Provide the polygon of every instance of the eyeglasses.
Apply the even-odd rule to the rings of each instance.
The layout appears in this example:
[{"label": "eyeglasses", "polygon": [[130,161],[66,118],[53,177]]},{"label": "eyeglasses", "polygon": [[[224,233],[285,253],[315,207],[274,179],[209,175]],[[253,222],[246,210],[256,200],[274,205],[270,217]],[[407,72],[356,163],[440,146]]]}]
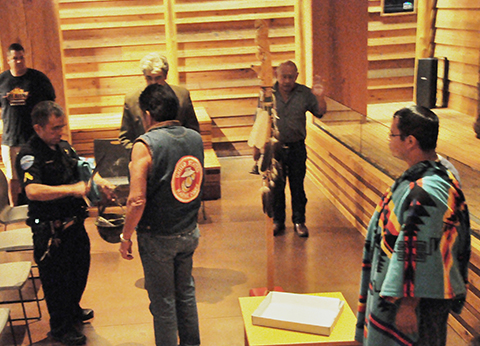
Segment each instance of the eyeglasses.
[{"label": "eyeglasses", "polygon": [[390,132],[389,135],[389,137],[399,137],[403,135],[401,134],[394,134]]}]

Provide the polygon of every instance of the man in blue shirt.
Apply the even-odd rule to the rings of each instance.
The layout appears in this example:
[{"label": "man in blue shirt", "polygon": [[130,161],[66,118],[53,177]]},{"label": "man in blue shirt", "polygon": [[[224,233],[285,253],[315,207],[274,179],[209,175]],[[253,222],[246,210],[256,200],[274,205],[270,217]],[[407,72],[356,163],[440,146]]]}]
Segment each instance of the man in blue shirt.
[{"label": "man in blue shirt", "polygon": [[304,188],[304,180],[306,172],[306,162],[307,156],[305,144],[306,132],[306,111],[310,112],[319,119],[326,113],[326,103],[324,97],[324,88],[318,76],[315,81],[312,89],[297,83],[298,71],[296,65],[291,61],[287,61],[279,65],[276,72],[277,80],[274,89],[277,116],[276,125],[279,133],[277,138],[280,142],[282,149],[276,153],[276,160],[280,163],[282,176],[276,180],[273,190],[274,201],[273,206],[274,235],[281,235],[285,229],[285,186],[288,178],[291,192],[292,208],[292,220],[294,224],[294,229],[299,237],[308,237],[308,230],[305,224],[305,211],[307,200]]}]

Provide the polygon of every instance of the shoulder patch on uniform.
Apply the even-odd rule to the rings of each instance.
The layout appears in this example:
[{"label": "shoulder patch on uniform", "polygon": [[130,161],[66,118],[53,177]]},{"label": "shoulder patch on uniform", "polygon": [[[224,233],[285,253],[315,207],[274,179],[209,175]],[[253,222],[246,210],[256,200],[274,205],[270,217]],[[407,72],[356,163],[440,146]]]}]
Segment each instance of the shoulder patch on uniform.
[{"label": "shoulder patch on uniform", "polygon": [[22,157],[20,161],[21,168],[25,171],[27,170],[33,165],[34,161],[34,156],[32,155],[26,155]]}]

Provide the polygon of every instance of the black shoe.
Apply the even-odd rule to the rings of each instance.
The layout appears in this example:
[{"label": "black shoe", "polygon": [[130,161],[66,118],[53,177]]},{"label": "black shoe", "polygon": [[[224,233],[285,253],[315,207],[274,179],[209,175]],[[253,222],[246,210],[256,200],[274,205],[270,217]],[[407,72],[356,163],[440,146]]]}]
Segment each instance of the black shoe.
[{"label": "black shoe", "polygon": [[259,169],[257,164],[255,164],[252,168],[252,169],[249,173],[251,174],[258,175],[260,174]]},{"label": "black shoe", "polygon": [[81,322],[84,322],[89,320],[93,318],[94,318],[94,310],[90,309],[82,309],[80,315],[77,316],[77,320]]},{"label": "black shoe", "polygon": [[274,236],[283,235],[285,231],[285,225],[283,224],[274,223],[273,234]]},{"label": "black shoe", "polygon": [[294,225],[294,229],[298,236],[301,237],[308,237],[309,235],[308,229],[304,223],[299,223],[301,224],[296,224]]},{"label": "black shoe", "polygon": [[72,330],[60,336],[58,336],[50,332],[47,334],[56,341],[57,341],[65,345],[85,345],[86,343],[86,336],[76,330],[76,329],[72,328]]}]

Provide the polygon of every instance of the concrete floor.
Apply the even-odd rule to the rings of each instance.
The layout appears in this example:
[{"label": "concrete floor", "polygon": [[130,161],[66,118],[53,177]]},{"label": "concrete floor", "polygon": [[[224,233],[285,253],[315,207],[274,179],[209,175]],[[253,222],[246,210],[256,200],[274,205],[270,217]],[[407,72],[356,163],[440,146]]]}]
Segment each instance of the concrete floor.
[{"label": "concrete floor", "polygon": [[[201,240],[194,257],[194,274],[196,282],[202,344],[208,346],[244,346],[244,332],[238,298],[249,295],[250,288],[266,287],[265,217],[262,211],[259,189],[262,177],[248,174],[253,162],[250,157],[220,158],[222,169],[222,199],[205,202],[206,221],[200,217]],[[287,208],[287,229],[285,235],[275,238],[275,285],[289,292],[302,293],[341,291],[352,309],[356,311],[362,249],[364,240],[361,234],[351,226],[318,189],[307,179],[306,188],[309,201],[307,208],[307,224],[310,230],[310,238],[299,238],[293,232],[289,217],[291,208]],[[143,272],[135,243],[134,261],[124,261],[118,253],[118,244],[111,244],[100,239],[92,216],[86,223],[92,245],[92,262],[89,280],[81,306],[95,309],[95,318],[84,326],[88,346],[154,346],[153,324],[147,294],[143,286]],[[40,321],[31,323],[32,336],[35,345],[59,345],[48,338],[48,315],[45,302],[41,302],[44,316]],[[24,326],[17,322],[14,330],[18,340],[23,340],[24,345],[28,344]],[[11,253],[0,255],[0,261],[13,261],[26,254]],[[0,340],[0,345],[11,345],[11,335],[7,328]],[[14,309],[13,314],[18,316],[19,310]],[[462,345],[454,341],[450,345]]]}]

